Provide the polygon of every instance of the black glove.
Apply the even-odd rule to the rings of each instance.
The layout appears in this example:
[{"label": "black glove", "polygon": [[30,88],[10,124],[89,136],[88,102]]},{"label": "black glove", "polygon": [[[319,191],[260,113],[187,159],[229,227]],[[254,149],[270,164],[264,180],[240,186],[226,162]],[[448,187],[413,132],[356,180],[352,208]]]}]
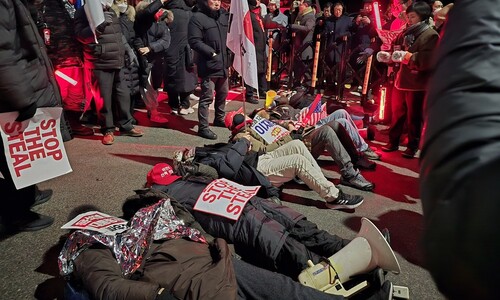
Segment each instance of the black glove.
[{"label": "black glove", "polygon": [[37,107],[36,103],[33,103],[19,111],[19,115],[16,119],[17,122],[21,122],[32,118],[36,112],[37,108]]}]

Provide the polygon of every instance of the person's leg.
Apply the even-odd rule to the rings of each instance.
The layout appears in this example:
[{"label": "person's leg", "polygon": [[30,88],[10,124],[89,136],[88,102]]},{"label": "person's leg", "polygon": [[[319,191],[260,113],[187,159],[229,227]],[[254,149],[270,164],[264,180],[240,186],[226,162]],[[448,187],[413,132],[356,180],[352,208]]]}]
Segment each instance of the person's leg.
[{"label": "person's leg", "polygon": [[403,130],[407,115],[406,106],[406,91],[401,91],[395,88],[393,91],[392,102],[391,106],[392,116],[392,120],[391,125],[389,131],[389,143],[394,146],[399,146],[400,140]]},{"label": "person's leg", "polygon": [[170,88],[166,90],[168,97],[168,103],[172,111],[178,111],[181,107],[179,101],[179,94],[175,89],[171,88]]},{"label": "person's leg", "polygon": [[228,78],[224,77],[225,78],[217,78],[215,82],[215,104],[214,102],[215,114],[214,123],[217,123],[224,124],[225,110],[225,104],[228,94],[229,89],[228,82]]},{"label": "person's leg", "polygon": [[36,193],[36,187],[33,185],[23,188],[17,189],[13,181],[8,167],[6,158],[4,154],[3,144],[0,137],[0,172],[4,178],[0,180],[1,201],[0,199],[0,227],[4,227],[8,233],[19,230],[28,230],[32,231],[42,229],[49,226],[53,223],[53,218],[36,213],[31,211],[31,207],[35,203]]},{"label": "person's leg", "polygon": [[178,94],[180,95],[179,96],[180,108],[189,109],[191,105],[190,102],[190,98],[191,92],[182,92]]},{"label": "person's leg", "polygon": [[289,230],[290,232],[289,237],[293,238],[303,244],[311,251],[325,257],[330,257],[347,245],[350,241],[331,234],[324,230],[319,230],[316,224],[306,219],[302,219],[297,222],[293,228]]},{"label": "person's leg", "polygon": [[302,285],[291,278],[278,273],[273,272],[260,268],[237,259],[233,259],[233,266],[235,273],[238,286],[238,299],[311,299],[320,300],[344,299],[344,297],[325,293]]},{"label": "person's leg", "polygon": [[319,168],[315,168],[305,157],[300,154],[280,155],[269,155],[269,153],[259,157],[257,169],[265,175],[274,186],[279,186],[291,180],[297,176],[310,188],[319,194],[324,199],[334,199],[338,197],[339,191],[332,182],[327,180]]},{"label": "person's leg", "polygon": [[423,118],[423,105],[425,96],[425,92],[418,91],[416,92],[409,92],[406,98],[408,114],[407,115],[408,137],[408,148],[415,151],[418,149],[420,140],[421,130]]},{"label": "person's leg", "polygon": [[113,120],[112,101],[113,91],[114,71],[106,70],[99,70],[95,69],[91,71],[91,80],[92,90],[94,97],[95,102],[102,134],[109,132],[114,132],[115,128]]},{"label": "person's leg", "polygon": [[211,79],[212,78],[203,78],[201,85],[201,95],[199,101],[198,115],[199,125],[198,131],[209,130],[209,123],[208,119],[209,115],[209,106],[213,100],[213,95],[215,84]]},{"label": "person's leg", "polygon": [[349,155],[341,143],[332,127],[327,125],[314,130],[315,131],[311,133],[304,139],[310,141],[311,145],[311,153],[314,157],[318,157],[326,149],[334,161],[336,162],[340,169],[342,176],[351,177],[355,176],[359,173],[354,169]]},{"label": "person's leg", "polygon": [[119,126],[122,131],[129,131],[134,129],[133,122],[133,118],[130,112],[130,90],[126,83],[124,79],[124,68],[119,69],[114,72],[114,81],[113,94],[114,106],[116,109],[119,118],[118,122]]}]

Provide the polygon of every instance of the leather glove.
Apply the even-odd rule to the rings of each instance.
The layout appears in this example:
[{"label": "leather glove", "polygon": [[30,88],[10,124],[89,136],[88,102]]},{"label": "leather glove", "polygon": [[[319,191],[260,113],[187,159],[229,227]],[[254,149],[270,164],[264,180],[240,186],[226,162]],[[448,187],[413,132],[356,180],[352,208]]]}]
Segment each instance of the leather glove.
[{"label": "leather glove", "polygon": [[407,62],[411,56],[411,53],[410,53],[406,51],[401,51],[397,50],[392,53],[392,60],[395,62],[400,62],[405,63],[405,60],[407,64]]},{"label": "leather glove", "polygon": [[389,52],[383,51],[379,51],[376,56],[377,61],[384,63],[388,63],[391,62],[391,54]]}]

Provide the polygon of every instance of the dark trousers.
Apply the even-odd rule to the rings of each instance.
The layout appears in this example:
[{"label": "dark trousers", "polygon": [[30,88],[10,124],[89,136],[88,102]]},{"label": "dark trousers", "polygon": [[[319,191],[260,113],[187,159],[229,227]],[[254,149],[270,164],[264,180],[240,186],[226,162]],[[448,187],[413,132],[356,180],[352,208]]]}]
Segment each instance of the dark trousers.
[{"label": "dark trousers", "polygon": [[4,178],[5,179],[0,179],[0,219],[3,224],[7,225],[28,214],[31,206],[35,200],[35,185],[29,186],[18,190],[15,186],[8,168],[2,142],[0,144],[0,171]]},{"label": "dark trousers", "polygon": [[276,265],[279,272],[296,279],[303,269],[307,268],[307,260],[311,260],[315,264],[320,262],[321,257],[329,257],[340,250],[349,243],[349,240],[345,240],[335,235],[332,235],[325,231],[317,228],[317,225],[305,219],[302,219],[296,223],[294,227],[289,230],[289,234],[281,250],[276,259]]},{"label": "dark trousers", "polygon": [[423,119],[423,106],[425,95],[425,91],[404,91],[394,88],[391,101],[392,120],[389,132],[389,142],[395,145],[399,145],[401,136],[403,132],[404,126],[406,123],[408,130],[408,148],[415,150],[418,149],[420,138]]},{"label": "dark trousers", "polygon": [[98,113],[102,133],[110,132],[114,131],[115,125],[113,117],[113,111],[115,111],[118,119],[117,124],[121,130],[128,131],[133,129],[132,116],[130,110],[130,93],[123,74],[124,70],[123,68],[119,70],[101,70],[95,69],[91,70],[91,82],[92,88],[96,102],[96,106]]},{"label": "dark trousers", "polygon": [[[267,88],[266,73],[258,73],[258,86],[259,96],[261,97],[265,97],[265,92],[266,94]],[[254,88],[250,87],[249,85],[245,84],[245,97],[246,99],[251,98],[254,96]]]},{"label": "dark trousers", "polygon": [[262,269],[237,259],[232,259],[233,265],[238,287],[238,299],[313,299],[317,300],[328,299],[344,299],[344,297],[332,295],[304,286],[288,277],[281,274]]},{"label": "dark trousers", "polygon": [[185,108],[186,109],[190,107],[190,102],[189,98],[191,93],[189,92],[182,92],[180,93],[172,89],[167,89],[168,98],[168,102],[169,106],[173,109]]},{"label": "dark trousers", "polygon": [[228,77],[207,77],[203,79],[201,85],[201,95],[199,101],[198,115],[199,123],[199,130],[204,130],[209,128],[209,106],[212,102],[214,98],[213,94],[215,93],[215,120],[220,122],[224,122],[225,110],[225,103],[228,93]]}]

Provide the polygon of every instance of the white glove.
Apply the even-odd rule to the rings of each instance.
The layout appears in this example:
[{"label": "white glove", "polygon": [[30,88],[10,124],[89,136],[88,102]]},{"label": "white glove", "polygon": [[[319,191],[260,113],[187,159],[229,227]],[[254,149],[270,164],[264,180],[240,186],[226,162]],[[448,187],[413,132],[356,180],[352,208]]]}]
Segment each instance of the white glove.
[{"label": "white glove", "polygon": [[383,51],[379,51],[376,56],[377,61],[384,63],[390,63],[391,61],[391,54],[389,52]]},{"label": "white glove", "polygon": [[406,51],[394,51],[392,54],[392,61],[397,62],[403,62],[408,52]]}]

